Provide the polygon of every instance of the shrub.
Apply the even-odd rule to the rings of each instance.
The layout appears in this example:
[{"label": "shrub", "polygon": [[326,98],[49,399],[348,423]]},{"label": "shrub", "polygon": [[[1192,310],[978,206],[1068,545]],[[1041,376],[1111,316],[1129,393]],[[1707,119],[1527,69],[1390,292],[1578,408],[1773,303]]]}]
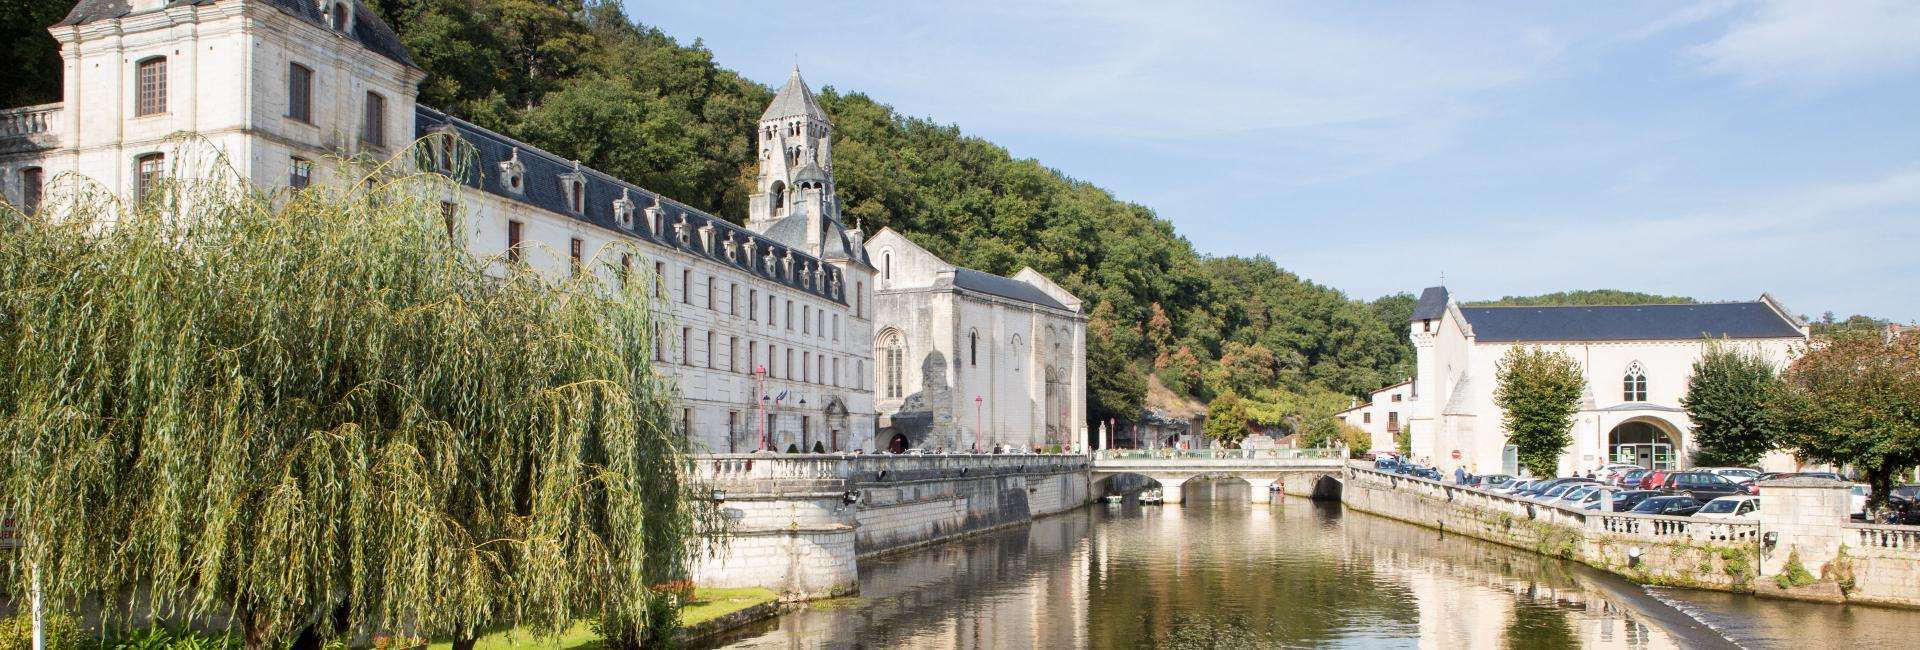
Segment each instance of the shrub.
[{"label": "shrub", "polygon": [[[43,615],[43,632],[46,650],[66,650],[80,648],[87,637],[74,617],[59,612],[48,612]],[[0,621],[0,650],[32,650],[32,622],[30,612],[23,610],[15,615]]]}]

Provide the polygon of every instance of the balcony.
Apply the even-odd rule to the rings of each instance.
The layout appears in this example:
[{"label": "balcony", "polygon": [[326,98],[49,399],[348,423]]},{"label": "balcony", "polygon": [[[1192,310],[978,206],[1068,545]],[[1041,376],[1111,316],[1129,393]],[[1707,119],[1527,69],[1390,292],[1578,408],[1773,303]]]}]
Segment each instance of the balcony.
[{"label": "balcony", "polygon": [[51,149],[57,145],[62,109],[61,104],[47,104],[43,105],[0,110],[0,154],[9,154]]}]

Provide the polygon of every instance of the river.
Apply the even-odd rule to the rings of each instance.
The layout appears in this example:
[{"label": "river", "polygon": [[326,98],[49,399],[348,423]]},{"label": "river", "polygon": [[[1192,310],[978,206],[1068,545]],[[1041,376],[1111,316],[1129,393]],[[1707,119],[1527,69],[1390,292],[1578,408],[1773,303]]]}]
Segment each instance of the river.
[{"label": "river", "polygon": [[1778,601],[1731,594],[1647,587],[1570,562],[1352,511],[1333,503],[1293,499],[1274,504],[1248,504],[1244,482],[1189,485],[1186,506],[1101,504],[1012,528],[862,562],[859,596],[813,603],[720,640],[737,648],[981,648],[1510,647],[1714,648],[1909,647],[1920,635],[1920,612]]}]

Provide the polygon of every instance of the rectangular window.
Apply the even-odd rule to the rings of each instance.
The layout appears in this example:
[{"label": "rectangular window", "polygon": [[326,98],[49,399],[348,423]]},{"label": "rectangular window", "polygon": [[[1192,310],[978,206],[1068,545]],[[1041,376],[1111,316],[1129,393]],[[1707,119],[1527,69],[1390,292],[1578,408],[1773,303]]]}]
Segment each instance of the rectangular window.
[{"label": "rectangular window", "polygon": [[737,452],[736,441],[739,435],[739,422],[740,412],[736,411],[729,411],[728,415],[727,428],[729,453]]},{"label": "rectangular window", "polygon": [[862,298],[864,291],[864,282],[856,282],[856,290],[854,294],[855,317],[864,317],[862,302]]},{"label": "rectangular window", "polygon": [[687,436],[691,436],[693,429],[693,423],[694,413],[692,408],[684,408],[681,426],[682,434]]},{"label": "rectangular window", "polygon": [[22,190],[21,195],[21,206],[24,212],[30,214],[36,212],[43,200],[43,169],[36,167],[22,169],[20,173]]},{"label": "rectangular window", "polygon": [[167,94],[168,90],[167,69],[167,59],[163,57],[154,57],[142,61],[137,64],[136,116],[142,116],[159,114],[167,112]]},{"label": "rectangular window", "polygon": [[457,231],[457,205],[452,202],[446,202],[444,201],[440,203],[441,215],[446,232],[449,239],[454,239]]},{"label": "rectangular window", "polygon": [[713,276],[709,276],[707,280],[707,290],[706,303],[707,309],[717,311],[716,303],[717,297],[717,281]]},{"label": "rectangular window", "polygon": [[706,368],[713,369],[717,367],[715,363],[716,334],[712,331],[708,331],[706,338],[706,344],[707,348],[705,353],[706,361]]},{"label": "rectangular window", "polygon": [[288,108],[287,117],[307,123],[312,123],[312,70],[298,63],[289,63],[288,82]]},{"label": "rectangular window", "polygon": [[386,112],[384,97],[375,93],[370,92],[366,94],[362,139],[365,143],[375,146],[385,146]]},{"label": "rectangular window", "polygon": [[777,315],[776,304],[776,297],[769,294],[768,301],[768,318],[767,325],[770,327],[777,327],[775,320]]},{"label": "rectangular window", "polygon": [[729,298],[728,303],[730,315],[738,317],[739,313],[738,308],[739,304],[738,287],[737,283],[729,283]]},{"label": "rectangular window", "polygon": [[748,317],[750,321],[757,321],[758,309],[757,290],[750,290],[748,302],[749,308]]},{"label": "rectangular window", "polygon": [[665,275],[666,268],[664,262],[655,262],[655,276],[654,280],[658,289],[658,299],[666,300]]},{"label": "rectangular window", "polygon": [[801,318],[801,328],[803,334],[810,333],[811,324],[811,307],[803,304]]},{"label": "rectangular window", "polygon": [[1391,402],[1402,402],[1402,394],[1397,393],[1392,395]]},{"label": "rectangular window", "polygon": [[1391,433],[1397,433],[1399,430],[1398,412],[1388,412],[1387,417],[1387,430]]},{"label": "rectangular window", "polygon": [[156,153],[150,153],[136,157],[136,175],[135,198],[136,202],[145,201],[148,195],[157,185],[164,173],[164,154]]},{"label": "rectangular window", "polygon": [[691,284],[692,276],[692,270],[683,268],[681,294],[683,304],[693,304],[691,299],[692,297],[691,292],[693,285]]},{"label": "rectangular window", "polygon": [[826,323],[825,319],[826,313],[824,309],[815,311],[815,321],[814,334],[818,337],[825,338],[827,334],[826,329]]},{"label": "rectangular window", "polygon": [[570,269],[573,275],[579,276],[583,271],[583,253],[584,243],[582,239],[576,237],[570,239]]},{"label": "rectangular window", "polygon": [[841,380],[841,359],[835,357],[831,362],[831,385],[839,388]]},{"label": "rectangular window", "polygon": [[663,362],[666,362],[665,344],[661,325],[656,323],[654,326],[654,334],[652,343],[654,352],[654,360]]},{"label": "rectangular window", "polygon": [[289,186],[294,189],[304,189],[310,186],[312,177],[313,165],[311,161],[294,156],[290,161]]},{"label": "rectangular window", "polygon": [[683,365],[692,366],[693,352],[691,345],[692,341],[690,328],[683,327],[682,336],[682,354],[681,356]]},{"label": "rectangular window", "polygon": [[1371,412],[1363,412],[1363,424],[1371,424]]},{"label": "rectangular window", "polygon": [[629,281],[631,274],[632,259],[630,254],[623,253],[620,258],[619,282],[621,287],[626,287]]},{"label": "rectangular window", "polygon": [[751,374],[756,371],[755,364],[757,363],[758,351],[758,341],[749,341],[746,360],[747,364],[745,371]]},{"label": "rectangular window", "polygon": [[784,353],[785,355],[783,364],[785,373],[785,378],[789,380],[795,379],[794,367],[792,363],[793,359],[793,348],[787,348]]},{"label": "rectangular window", "polygon": [[802,364],[801,381],[806,382],[811,382],[813,373],[812,360],[811,355],[803,353],[801,356],[802,360]]},{"label": "rectangular window", "polygon": [[794,318],[794,302],[790,300],[785,303],[785,311],[783,315],[783,319],[785,323],[785,328],[791,332],[794,328],[793,322]]},{"label": "rectangular window", "polygon": [[836,341],[840,341],[840,319],[838,313],[832,315],[832,340]]},{"label": "rectangular window", "polygon": [[737,356],[738,348],[738,337],[729,336],[726,350],[727,368],[729,372],[738,372]]},{"label": "rectangular window", "polygon": [[507,224],[507,255],[509,262],[518,263],[522,261],[521,247],[522,237],[522,223],[516,220],[509,220]]}]

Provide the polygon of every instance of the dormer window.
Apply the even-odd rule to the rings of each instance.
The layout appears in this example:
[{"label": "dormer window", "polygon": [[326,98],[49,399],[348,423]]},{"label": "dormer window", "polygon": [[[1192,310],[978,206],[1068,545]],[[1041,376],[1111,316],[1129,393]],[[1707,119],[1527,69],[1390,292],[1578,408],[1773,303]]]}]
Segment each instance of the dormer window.
[{"label": "dormer window", "polygon": [[524,193],[524,178],[525,166],[518,158],[518,151],[516,147],[511,153],[508,160],[499,163],[500,175],[499,180],[501,185],[509,191],[518,194]]},{"label": "dormer window", "polygon": [[613,211],[616,221],[622,229],[632,229],[635,204],[630,198],[628,190],[623,187],[621,197],[613,202]]},{"label": "dormer window", "polygon": [[432,159],[433,168],[440,172],[450,174],[454,172],[455,164],[458,154],[458,145],[461,141],[459,135],[450,127],[443,126],[427,141],[428,149]]},{"label": "dormer window", "polygon": [[568,210],[576,214],[584,213],[585,201],[585,178],[578,161],[574,161],[572,171],[558,176],[559,188],[567,203]]},{"label": "dormer window", "polygon": [[329,13],[329,23],[331,28],[341,33],[350,33],[353,27],[352,23],[354,15],[352,10],[346,2],[334,2],[331,7]]}]

